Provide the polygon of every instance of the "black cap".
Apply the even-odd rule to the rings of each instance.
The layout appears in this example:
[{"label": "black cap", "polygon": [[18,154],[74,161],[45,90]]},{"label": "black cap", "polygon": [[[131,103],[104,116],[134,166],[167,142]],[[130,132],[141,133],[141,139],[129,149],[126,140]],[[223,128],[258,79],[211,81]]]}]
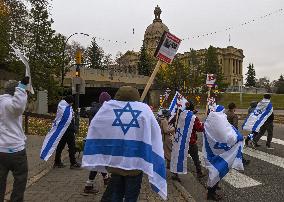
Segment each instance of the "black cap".
[{"label": "black cap", "polygon": [[264,94],[264,98],[266,99],[270,99],[271,97],[271,95],[269,94]]}]

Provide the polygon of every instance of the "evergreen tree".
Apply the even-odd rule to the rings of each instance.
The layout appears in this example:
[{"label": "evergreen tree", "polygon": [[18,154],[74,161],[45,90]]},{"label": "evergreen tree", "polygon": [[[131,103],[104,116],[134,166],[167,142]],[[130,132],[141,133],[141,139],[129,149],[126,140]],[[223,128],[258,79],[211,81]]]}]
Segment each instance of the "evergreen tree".
[{"label": "evergreen tree", "polygon": [[[216,76],[216,83],[218,86],[218,88],[222,89],[228,86],[226,85],[228,84],[224,83],[223,77],[224,78],[219,61],[216,48],[212,46],[210,46],[206,52],[205,56],[204,69],[204,73],[207,74],[215,74]],[[204,75],[203,79],[203,83],[205,84],[206,76]]]},{"label": "evergreen tree", "polygon": [[277,94],[284,94],[284,78],[282,74],[281,73],[280,77],[277,82],[276,85],[277,90],[276,91]]},{"label": "evergreen tree", "polygon": [[31,72],[35,89],[40,90],[44,89],[48,91],[49,97],[49,104],[52,104],[58,100],[57,96],[59,92],[59,83],[55,80],[55,76],[60,72],[62,61],[60,57],[61,55],[59,50],[63,43],[62,36],[56,36],[54,31],[51,26],[53,22],[49,15],[49,0],[30,0],[31,6],[30,17],[31,23],[29,29],[30,34],[29,43],[29,53],[28,55],[31,68]]},{"label": "evergreen tree", "polygon": [[246,72],[246,76],[247,76],[245,85],[247,86],[254,87],[256,86],[256,81],[255,74],[256,76],[254,66],[253,64],[249,64],[247,73]]},{"label": "evergreen tree", "polygon": [[92,41],[90,47],[88,47],[87,51],[87,55],[88,61],[91,65],[90,64],[90,68],[99,69],[103,69],[105,68],[103,64],[104,58],[104,52],[102,48],[98,46],[97,41],[96,43],[96,38],[92,38],[94,39]]},{"label": "evergreen tree", "polygon": [[154,67],[154,58],[153,58],[148,54],[144,43],[143,43],[141,48],[140,50],[140,54],[138,64],[138,74],[142,75],[149,76],[152,74],[152,71]]}]

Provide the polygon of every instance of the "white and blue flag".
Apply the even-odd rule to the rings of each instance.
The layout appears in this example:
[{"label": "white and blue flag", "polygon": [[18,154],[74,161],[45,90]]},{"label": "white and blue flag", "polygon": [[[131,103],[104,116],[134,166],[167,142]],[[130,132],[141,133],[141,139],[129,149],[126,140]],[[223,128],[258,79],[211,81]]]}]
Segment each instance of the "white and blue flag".
[{"label": "white and blue flag", "polygon": [[229,171],[232,168],[239,170],[244,170],[242,161],[243,141],[243,137],[238,130],[231,125],[227,120],[227,116],[224,112],[224,107],[218,105],[215,112],[214,111],[209,114],[205,122],[204,126],[203,149],[203,153],[205,161],[205,166],[209,171],[208,186],[212,187],[224,177]]},{"label": "white and blue flag", "polygon": [[158,193],[163,199],[167,199],[167,193],[166,172],[163,145],[160,127],[156,119],[149,106],[140,102],[127,102],[112,100],[104,103],[92,120],[89,127],[83,155],[82,166],[88,169],[102,172],[106,171],[105,167],[119,168],[126,170],[140,170],[146,173],[154,191]]},{"label": "white and blue flag", "polygon": [[183,174],[187,174],[187,159],[190,139],[194,123],[196,117],[193,113],[192,111],[184,110],[180,115],[178,121],[177,129],[175,134],[174,136],[172,150],[171,156],[170,169],[172,173]]},{"label": "white and blue flag", "polygon": [[73,110],[71,106],[64,100],[61,100],[58,105],[56,117],[53,123],[52,127],[46,136],[43,143],[40,155],[40,158],[46,161],[48,160],[51,155],[52,155],[58,144],[63,135],[66,131],[72,120],[73,116]]},{"label": "white and blue flag", "polygon": [[169,110],[171,114],[171,117],[168,119],[170,120],[175,116],[178,109],[183,110],[185,109],[187,101],[186,98],[177,91],[170,105]]},{"label": "white and blue flag", "polygon": [[273,112],[273,107],[271,101],[268,99],[264,99],[258,103],[257,106],[253,112],[249,114],[244,123],[242,127],[243,129],[243,130],[259,132],[260,128],[265,122],[268,118]]}]

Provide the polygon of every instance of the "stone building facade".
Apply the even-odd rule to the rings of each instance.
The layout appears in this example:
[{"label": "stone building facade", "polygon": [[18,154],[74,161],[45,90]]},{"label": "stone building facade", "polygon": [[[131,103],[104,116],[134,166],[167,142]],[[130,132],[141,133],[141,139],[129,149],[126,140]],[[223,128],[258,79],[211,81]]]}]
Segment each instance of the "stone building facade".
[{"label": "stone building facade", "polygon": [[[220,65],[224,76],[224,82],[232,86],[236,86],[243,85],[243,61],[244,57],[243,50],[236,48],[232,46],[229,46],[225,48],[217,48],[217,52],[219,60]],[[169,32],[169,28],[162,22],[161,17],[162,12],[159,6],[157,6],[154,11],[154,18],[153,23],[148,26],[145,32],[143,42],[149,55],[154,55],[157,46],[164,32],[165,31]],[[122,72],[126,72],[138,74],[138,64],[140,52],[128,51],[118,59],[118,68]],[[204,60],[206,49],[197,50],[197,55],[201,61]],[[182,58],[184,62],[189,62],[189,52],[184,52],[186,53],[178,54],[178,57]]]}]

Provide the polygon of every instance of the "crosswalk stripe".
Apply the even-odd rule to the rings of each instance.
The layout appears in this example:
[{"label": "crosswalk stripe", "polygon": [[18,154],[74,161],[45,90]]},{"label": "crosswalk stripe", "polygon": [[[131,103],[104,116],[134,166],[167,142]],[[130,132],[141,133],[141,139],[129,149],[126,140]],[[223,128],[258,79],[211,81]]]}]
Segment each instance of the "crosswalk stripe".
[{"label": "crosswalk stripe", "polygon": [[251,148],[245,147],[243,153],[250,156],[261,160],[267,162],[271,164],[279,167],[284,168],[284,158],[280,157],[270,154],[257,150]]},{"label": "crosswalk stripe", "polygon": [[[233,169],[229,170],[231,171],[222,179],[231,185],[236,188],[243,188],[257,186],[262,184],[262,183],[255,180]],[[201,164],[204,168],[205,166],[205,164],[202,152],[199,152],[199,155],[203,157],[200,158],[201,162]]]},{"label": "crosswalk stripe", "polygon": [[[272,138],[272,143],[281,144],[279,145],[284,145],[284,141],[280,139],[274,138]],[[267,140],[267,136],[262,136],[261,139],[262,140],[266,141]]]}]

